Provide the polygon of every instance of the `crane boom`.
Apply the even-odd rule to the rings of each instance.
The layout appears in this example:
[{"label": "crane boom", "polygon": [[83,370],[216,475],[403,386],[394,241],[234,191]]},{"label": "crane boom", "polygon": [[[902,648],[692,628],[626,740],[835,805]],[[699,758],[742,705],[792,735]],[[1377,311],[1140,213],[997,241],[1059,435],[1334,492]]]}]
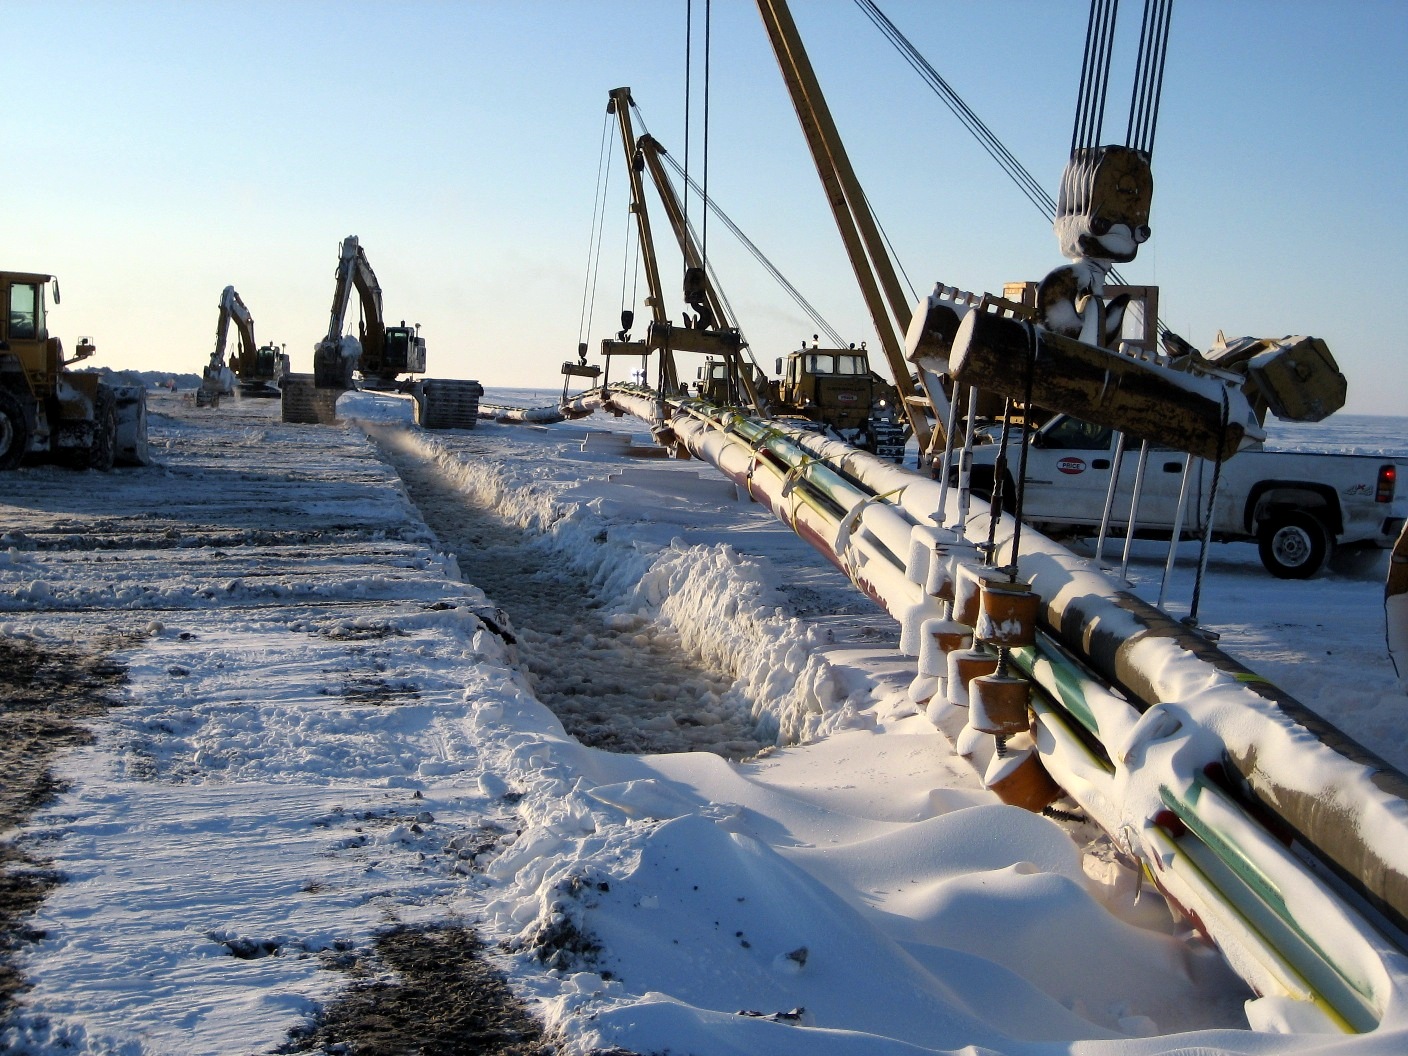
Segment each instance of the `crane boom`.
[{"label": "crane boom", "polygon": [[[630,111],[633,105],[629,87],[618,87],[609,93],[608,112],[616,116],[631,186],[631,211],[635,215],[648,289],[647,304],[653,316],[644,341],[619,340],[602,342],[602,351],[605,356],[658,354],[660,358],[660,389],[662,396],[679,392],[678,370],[673,357],[676,350],[717,357],[726,364],[729,374],[752,407],[761,408],[765,402],[747,365],[743,363],[741,335],[728,317],[726,306],[709,278],[703,256],[691,232],[685,212],[661,161],[665,149],[649,134],[636,137]],[[684,298],[695,310],[697,316],[683,327],[673,325],[669,319],[645,193],[645,175],[650,177],[680,248],[685,267]]]},{"label": "crane boom", "polygon": [[921,404],[940,408],[943,394],[930,392],[922,399],[905,356],[905,337],[912,310],[835,126],[816,77],[785,0],[758,0],[758,7],[836,223],[906,413],[921,450],[930,446],[933,431]]}]

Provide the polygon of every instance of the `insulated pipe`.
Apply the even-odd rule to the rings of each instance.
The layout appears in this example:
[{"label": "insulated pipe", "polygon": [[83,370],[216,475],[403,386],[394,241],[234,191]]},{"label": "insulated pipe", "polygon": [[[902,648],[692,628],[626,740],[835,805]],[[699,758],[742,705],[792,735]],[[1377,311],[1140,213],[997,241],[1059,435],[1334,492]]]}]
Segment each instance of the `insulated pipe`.
[{"label": "insulated pipe", "polygon": [[[1221,742],[1204,762],[1215,765],[1220,751],[1254,799],[1273,811],[1305,848],[1320,857],[1398,929],[1408,932],[1408,777],[1314,713],[1309,707],[1223,653],[1202,636],[1115,585],[1085,561],[1027,527],[1023,532],[1022,576],[1044,600],[1043,624],[1091,669],[1129,698],[1129,707],[1137,714],[1159,703],[1183,701],[1195,694],[1206,707]],[[893,490],[898,469],[850,456],[845,466],[862,484]],[[939,484],[908,472],[910,481],[899,501],[912,514],[936,503]],[[987,533],[987,514],[975,516],[964,528],[969,540],[983,542]],[[998,535],[999,546],[1009,541],[1014,522],[1004,514]],[[1308,772],[1300,765],[1313,741],[1317,765]],[[1272,745],[1297,751],[1291,759],[1278,755]]]},{"label": "insulated pipe", "polygon": [[[1022,576],[1043,599],[1042,624],[1059,646],[1111,687],[1090,711],[1092,735],[1111,759],[1134,744],[1145,713],[1174,714],[1195,734],[1181,748],[1171,782],[1219,765],[1229,768],[1231,785],[1270,813],[1283,837],[1318,857],[1395,928],[1408,931],[1408,778],[1324,721],[1303,704],[1225,655],[1198,634],[1114,584],[1086,561],[1028,528],[1023,535]],[[906,572],[890,544],[897,521],[880,519],[844,540],[839,531],[857,506],[838,511],[837,502],[890,507],[916,529],[938,530],[947,511],[937,511],[939,483],[805,431],[719,414],[702,401],[686,401],[673,421],[681,442],[735,477],[758,435],[771,435],[770,455],[788,459],[796,474],[791,485],[812,497],[804,519],[789,511],[811,540],[903,623],[920,611],[937,618],[941,607],[915,595],[915,567]],[[1143,827],[1162,808],[1157,773],[1130,770],[1123,790],[1101,792],[1120,813],[1106,825]],[[774,509],[784,509],[789,470],[769,463],[765,472],[742,473],[751,490]],[[989,516],[979,514],[963,527],[969,541],[986,540]],[[999,547],[1009,542],[1015,522],[1003,514],[996,534]],[[826,531],[835,529],[836,546],[821,547]],[[653,400],[645,400],[643,418],[654,412]],[[719,447],[741,448],[725,455]]]}]

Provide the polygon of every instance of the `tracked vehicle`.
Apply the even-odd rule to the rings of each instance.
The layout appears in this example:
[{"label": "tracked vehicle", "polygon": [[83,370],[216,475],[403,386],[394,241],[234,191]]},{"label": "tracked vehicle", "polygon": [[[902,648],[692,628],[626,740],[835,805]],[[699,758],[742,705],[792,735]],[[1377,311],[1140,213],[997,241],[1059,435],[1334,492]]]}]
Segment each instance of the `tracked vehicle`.
[{"label": "tracked vehicle", "polygon": [[911,432],[897,390],[872,370],[865,347],[821,348],[814,343],[777,360],[776,371],[782,377],[774,383],[769,397],[774,416],[798,417],[813,423],[843,440],[895,462],[901,462]]}]

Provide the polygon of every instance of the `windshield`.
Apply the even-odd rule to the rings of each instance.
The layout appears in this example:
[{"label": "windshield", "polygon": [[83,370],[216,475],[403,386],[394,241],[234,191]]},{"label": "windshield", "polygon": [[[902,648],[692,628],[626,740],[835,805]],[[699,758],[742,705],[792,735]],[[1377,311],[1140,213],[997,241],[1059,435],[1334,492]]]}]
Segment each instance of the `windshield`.
[{"label": "windshield", "polygon": [[854,354],[811,353],[807,357],[807,372],[816,375],[840,375],[851,376],[866,374],[866,357]]},{"label": "windshield", "polygon": [[1056,420],[1041,433],[1043,446],[1048,448],[1076,450],[1107,450],[1112,446],[1113,431],[1110,427],[1102,426],[1071,417],[1064,417]]},{"label": "windshield", "polygon": [[43,299],[41,289],[38,285],[26,284],[16,284],[11,286],[8,331],[10,339],[37,339],[43,333]]}]

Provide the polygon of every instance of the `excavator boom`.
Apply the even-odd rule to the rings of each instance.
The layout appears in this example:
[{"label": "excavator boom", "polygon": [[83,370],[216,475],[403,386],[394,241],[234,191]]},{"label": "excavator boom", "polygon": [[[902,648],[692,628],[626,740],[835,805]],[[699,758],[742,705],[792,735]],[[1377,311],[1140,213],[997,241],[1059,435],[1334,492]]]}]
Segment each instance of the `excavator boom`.
[{"label": "excavator boom", "polygon": [[[314,348],[314,374],[317,388],[352,388],[354,370],[373,388],[396,388],[398,375],[423,372],[425,368],[424,341],[403,323],[400,327],[387,327],[383,315],[382,292],[364,249],[356,236],[347,236],[340,245],[334,292],[326,336]],[[354,289],[358,295],[361,311],[361,322],[356,343],[343,336],[346,315]]]}]

